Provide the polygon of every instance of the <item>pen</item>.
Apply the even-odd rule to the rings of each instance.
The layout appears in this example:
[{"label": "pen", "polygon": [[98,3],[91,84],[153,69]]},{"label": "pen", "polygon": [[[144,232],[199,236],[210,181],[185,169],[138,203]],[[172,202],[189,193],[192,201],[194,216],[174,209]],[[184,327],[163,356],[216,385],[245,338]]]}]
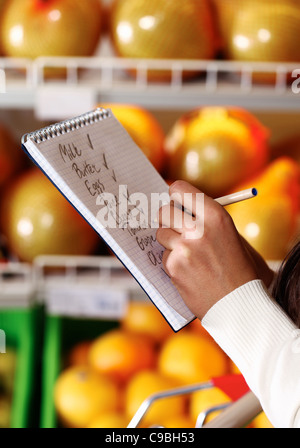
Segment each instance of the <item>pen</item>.
[{"label": "pen", "polygon": [[[224,206],[228,205],[242,201],[252,198],[258,195],[258,192],[256,188],[251,188],[244,190],[227,195],[216,199],[214,200],[217,202],[221,205]],[[189,209],[183,208],[181,204],[178,204],[177,207],[181,209],[186,213],[192,216],[194,215],[188,210]],[[158,220],[156,217],[153,222],[154,227],[158,222]],[[164,203],[161,205],[167,205],[170,203]]]},{"label": "pen", "polygon": [[250,189],[242,190],[243,191],[233,193],[216,199],[214,200],[223,206],[229,205],[234,203],[249,199],[253,197],[257,196],[258,193],[256,188],[248,188]]}]

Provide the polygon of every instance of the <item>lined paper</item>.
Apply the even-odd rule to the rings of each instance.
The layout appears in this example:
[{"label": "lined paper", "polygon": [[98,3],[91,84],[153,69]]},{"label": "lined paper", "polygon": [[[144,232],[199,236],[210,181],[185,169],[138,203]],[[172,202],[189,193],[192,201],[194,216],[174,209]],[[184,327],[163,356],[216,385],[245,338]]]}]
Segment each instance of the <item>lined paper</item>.
[{"label": "lined paper", "polygon": [[[105,241],[120,260],[135,278],[175,331],[180,329],[192,320],[194,316],[184,303],[177,290],[163,269],[161,258],[164,248],[155,240],[156,229],[150,227],[152,218],[151,211],[151,194],[168,194],[168,186],[143,153],[136,145],[126,131],[111,113],[108,117],[58,136],[54,136],[40,143],[35,143],[32,137],[24,145],[27,151],[49,178]],[[120,203],[120,191],[131,198],[137,193],[143,193],[148,198],[148,211],[138,203],[129,204],[129,215],[120,213],[118,206],[116,216],[113,207],[114,203],[98,203],[102,193],[111,193]],[[136,214],[137,218],[143,217],[148,224],[147,228],[131,227],[126,220],[135,215],[131,215],[132,210]],[[115,228],[103,225],[99,217],[101,211],[108,210],[110,214],[102,214],[105,219],[117,218]]]}]

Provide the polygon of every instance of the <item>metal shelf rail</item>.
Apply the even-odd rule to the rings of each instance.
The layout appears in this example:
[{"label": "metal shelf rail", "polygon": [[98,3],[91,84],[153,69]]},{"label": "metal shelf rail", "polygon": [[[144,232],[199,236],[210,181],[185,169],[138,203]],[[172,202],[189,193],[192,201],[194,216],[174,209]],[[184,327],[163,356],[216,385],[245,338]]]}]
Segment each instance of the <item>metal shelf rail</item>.
[{"label": "metal shelf rail", "polygon": [[147,296],[134,279],[115,257],[101,256],[80,257],[62,256],[41,256],[36,258],[32,265],[17,262],[5,263],[0,263],[0,309],[8,308],[29,307],[34,304],[44,304],[47,314],[54,314],[63,316],[82,317],[96,319],[120,319],[126,314],[128,301],[148,301]]},{"label": "metal shelf rail", "polygon": [[[82,58],[38,58],[34,60],[7,58],[0,58],[0,108],[35,108],[38,94],[41,89],[50,89],[52,94],[61,94],[62,90],[75,92],[81,87],[93,92],[95,101],[108,102],[132,102],[148,107],[163,109],[175,108],[182,109],[211,104],[230,104],[260,110],[273,109],[293,111],[300,111],[299,93],[300,89],[300,63],[273,63],[214,60],[174,60],[128,59],[116,57],[95,56]],[[149,71],[169,70],[171,74],[170,79],[164,82],[154,82],[149,79]],[[258,72],[275,75],[275,84],[257,84],[253,79]],[[45,71],[51,67],[64,68],[66,73],[65,77],[55,79],[45,77]],[[187,80],[183,75],[189,72],[198,72],[199,76]],[[288,81],[291,73],[293,78]]]}]

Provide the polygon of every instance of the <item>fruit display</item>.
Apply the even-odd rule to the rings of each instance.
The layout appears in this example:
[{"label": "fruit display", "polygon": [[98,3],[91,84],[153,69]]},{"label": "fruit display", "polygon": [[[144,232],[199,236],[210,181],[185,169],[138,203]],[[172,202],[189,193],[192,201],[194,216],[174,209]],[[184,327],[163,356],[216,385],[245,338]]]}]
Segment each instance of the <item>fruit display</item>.
[{"label": "fruit display", "polygon": [[146,336],[122,331],[123,330],[114,330],[101,336],[92,343],[89,354],[89,362],[92,368],[97,372],[108,375],[116,381],[122,384],[128,381],[130,377],[140,370],[145,369],[150,369],[154,367],[156,359],[154,346]]},{"label": "fruit display", "polygon": [[287,254],[293,242],[293,239],[297,237],[298,231],[297,225],[298,221],[300,206],[300,165],[295,161],[287,157],[282,157],[275,160],[266,167],[264,171],[249,181],[236,186],[237,191],[255,185],[259,193],[255,201],[249,201],[246,206],[243,202],[237,207],[233,204],[227,208],[235,223],[239,231],[256,250],[267,260],[282,260]]},{"label": "fruit display", "polygon": [[179,118],[166,138],[165,148],[167,161],[166,168],[168,179],[182,179],[188,181],[205,193],[214,198],[253,187],[257,188],[259,194],[255,200],[231,205],[227,209],[241,235],[267,260],[283,260],[299,234],[300,198],[299,155],[297,151],[297,139],[295,138],[272,149],[270,142],[271,131],[261,124],[252,114],[237,108],[206,107],[189,112]]},{"label": "fruit display", "polygon": [[[143,370],[135,375],[129,382],[125,394],[125,411],[130,420],[135,414],[142,403],[154,393],[163,392],[178,386],[177,382],[161,374],[159,371]],[[143,426],[159,425],[162,420],[167,416],[171,418],[184,415],[185,409],[185,396],[175,396],[160,400],[153,404],[145,416],[142,423]]]},{"label": "fruit display", "polygon": [[[246,0],[240,1],[237,8],[235,0],[229,0],[227,3],[220,0],[214,0],[217,13],[223,48],[225,58],[239,61],[264,62],[296,62],[300,60],[300,52],[296,37],[300,24],[300,7],[299,3],[292,0],[284,1],[278,0],[274,1],[266,0]],[[266,82],[274,82],[275,76],[270,73],[265,73],[259,72],[254,74],[253,81]]]},{"label": "fruit display", "polygon": [[14,380],[16,368],[17,361],[16,352],[11,348],[7,348],[6,353],[0,354],[0,428],[9,428],[11,425],[11,419],[12,401],[14,389]]},{"label": "fruit display", "polygon": [[170,337],[166,342],[161,350],[158,360],[158,365],[161,372],[165,375],[175,380],[182,385],[187,385],[199,382],[203,382],[213,377],[221,376],[226,374],[228,369],[227,360],[219,348],[212,339],[200,335],[187,332],[181,332]]},{"label": "fruit display", "polygon": [[93,54],[99,42],[101,31],[102,18],[101,3],[97,0],[89,0],[85,2],[78,0],[10,0],[3,16],[1,30],[1,40],[4,53],[8,56],[34,58],[41,56],[89,56]]},{"label": "fruit display", "polygon": [[266,428],[270,429],[275,427],[273,426],[264,412],[262,412],[253,420],[252,424],[254,428]]},{"label": "fruit display", "polygon": [[284,139],[281,139],[277,144],[272,146],[271,151],[271,156],[272,160],[282,156],[287,156],[297,161],[298,164],[300,164],[300,134],[296,134],[292,136]]},{"label": "fruit display", "polygon": [[[128,311],[117,327],[106,331],[94,339],[77,342],[65,353],[65,364],[55,383],[53,397],[60,424],[65,427],[107,427],[126,428],[144,400],[154,393],[163,392],[184,385],[208,381],[212,375],[225,375],[232,372],[233,367],[226,355],[213,341],[197,321],[177,334],[170,332],[170,327],[151,303],[132,301]],[[153,404],[141,422],[141,427],[149,427],[153,425],[162,425],[167,428],[180,427],[195,427],[195,415],[191,411],[191,399],[189,395],[181,395],[162,399]],[[139,325],[133,325],[133,316],[140,315]],[[177,365],[182,364],[182,368],[178,368],[175,376],[173,371],[174,361]],[[159,337],[155,332],[160,326]],[[204,406],[211,404],[208,399]],[[175,352],[179,355],[172,359]],[[151,323],[153,328],[150,332]],[[183,354],[186,349],[187,355]]]},{"label": "fruit display", "polygon": [[[240,61],[286,63],[299,61],[300,55],[297,43],[297,33],[300,21],[300,5],[296,0],[243,0],[236,4],[235,0],[186,0],[184,3],[172,0],[157,0],[150,2],[139,0],[112,0],[108,2],[100,0],[90,0],[84,4],[78,0],[0,0],[0,47],[4,56],[35,58],[41,56],[66,56],[75,57],[97,55],[104,37],[109,41],[110,54],[117,57],[130,59],[157,60],[157,68],[147,70],[147,81],[171,81],[171,72],[163,67],[162,60],[183,60],[205,61],[215,59]],[[259,72],[254,67],[253,82],[274,82],[276,78],[275,72]],[[186,70],[182,66],[183,81],[201,75],[201,70]],[[50,69],[46,67],[45,75],[65,75],[63,68]],[[133,67],[128,72],[135,75],[137,70]],[[290,73],[287,73],[287,80],[291,80]]]},{"label": "fruit display", "polygon": [[115,116],[125,128],[137,145],[144,153],[156,169],[160,172],[162,172],[164,165],[164,153],[163,146],[164,148],[165,133],[160,124],[153,114],[143,107],[131,104],[101,104],[98,106],[111,109]]},{"label": "fruit display", "polygon": [[[290,86],[276,85],[275,67],[282,83],[287,63],[300,64],[300,48],[297,37],[300,26],[300,0],[151,0],[0,0],[0,113],[0,167],[0,264],[29,263],[32,269],[38,255],[66,255],[74,257],[84,255],[107,255],[101,239],[39,169],[33,167],[12,135],[31,131],[31,111],[35,121],[41,119],[41,109],[48,109],[47,97],[55,102],[54,90],[61,103],[74,92],[74,106],[78,106],[83,94],[96,106],[110,108],[140,149],[169,184],[178,179],[186,180],[213,198],[254,187],[259,191],[256,198],[226,207],[241,235],[268,261],[281,262],[300,235],[300,136],[296,122],[298,111],[294,100],[300,92]],[[10,332],[0,295],[0,328],[7,336],[6,354],[0,354],[0,428],[37,426],[67,428],[126,428],[144,401],[154,394],[209,381],[213,378],[242,374],[197,320],[175,334],[152,303],[130,298],[125,315],[119,322],[91,318],[48,314],[46,297],[31,297],[30,302],[38,313],[36,325],[22,315],[14,321],[15,309],[9,310],[13,324]],[[189,394],[172,396],[155,402],[140,423],[143,428],[194,428],[199,414],[214,406],[231,404],[233,398],[216,386]],[[58,57],[62,67],[44,69],[44,80],[34,59],[40,57]],[[273,428],[263,411],[249,424],[248,428]],[[264,73],[260,63],[274,63],[274,72]],[[88,268],[80,270],[82,281],[89,281]],[[108,278],[104,280],[121,289],[115,277]],[[291,84],[294,79],[288,69],[285,80]],[[206,421],[210,421],[222,411],[214,411]],[[57,269],[50,268],[51,284]],[[274,104],[279,105],[282,97],[282,110],[274,110]],[[68,57],[73,57],[67,70],[65,65]],[[232,104],[224,105],[225,98],[231,98]],[[55,105],[49,100],[49,115]],[[157,68],[147,69],[149,60]],[[247,75],[253,69],[252,84]],[[281,117],[289,108],[287,116],[281,122]],[[136,103],[120,103],[125,99]]]},{"label": "fruit display", "polygon": [[63,424],[68,427],[85,427],[99,414],[116,410],[118,401],[118,392],[117,387],[109,378],[102,376],[85,366],[76,366],[64,371],[59,378],[56,384],[54,394],[54,400],[58,414]]},{"label": "fruit display", "polygon": [[[213,59],[216,50],[214,24],[209,4],[206,0],[186,0],[184,3],[172,0],[156,0],[149,2],[141,0],[115,0],[111,8],[110,31],[112,42],[117,55],[128,58],[157,59]],[[167,71],[160,70],[154,71],[149,70],[148,75],[149,79],[168,79],[170,75]]]},{"label": "fruit display", "polygon": [[[221,389],[217,388],[212,388],[208,389],[197,391],[191,396],[190,405],[190,412],[192,417],[194,421],[197,420],[198,415],[203,411],[215,406],[226,405],[230,404],[231,400]],[[222,411],[216,410],[208,415],[206,421],[208,422],[214,419]]]},{"label": "fruit display", "polygon": [[269,157],[269,147],[268,143],[269,131],[250,113],[242,109],[231,107],[205,107],[193,110],[180,117],[172,128],[166,140],[165,148],[168,159],[167,174],[168,179],[182,179],[191,183],[209,196],[216,197],[226,194],[233,186],[256,173],[265,166]]},{"label": "fruit display", "polygon": [[94,231],[57,190],[40,170],[36,168],[32,168],[24,173],[8,186],[3,196],[1,210],[2,230],[7,240],[10,250],[22,261],[32,262],[36,256],[48,254],[63,255],[87,255],[93,253],[100,239]]},{"label": "fruit display", "polygon": [[[102,103],[98,105],[109,108],[155,167],[169,183],[178,179],[186,180],[210,196],[216,198],[233,192],[252,187],[258,188],[258,196],[255,200],[233,205],[227,208],[240,232],[266,259],[281,260],[288,251],[298,233],[299,223],[299,140],[297,136],[281,142],[276,147],[271,144],[272,131],[260,122],[254,114],[242,108],[217,106],[197,108],[182,114],[166,132],[157,117],[145,108],[131,104],[111,103]],[[3,194],[1,198],[1,232],[4,237],[5,250],[23,261],[33,261],[36,256],[42,254],[88,255],[104,248],[96,234],[75,211],[39,170],[35,168],[17,174],[23,155],[17,148],[6,128],[0,129],[0,182],[3,173]],[[136,326],[140,316],[132,318],[131,325]]]},{"label": "fruit display", "polygon": [[[0,21],[1,23],[1,19],[4,11],[5,2],[6,4],[7,0],[0,0]],[[1,42],[1,38],[0,40],[0,57],[3,53]]]}]

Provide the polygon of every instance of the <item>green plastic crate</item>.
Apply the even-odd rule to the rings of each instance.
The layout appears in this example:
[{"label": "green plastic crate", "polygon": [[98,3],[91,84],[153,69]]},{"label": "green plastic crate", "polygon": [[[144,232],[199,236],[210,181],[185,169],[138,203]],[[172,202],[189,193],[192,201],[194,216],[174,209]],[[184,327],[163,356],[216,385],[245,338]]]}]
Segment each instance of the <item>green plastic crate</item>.
[{"label": "green plastic crate", "polygon": [[[6,340],[6,347],[10,347],[16,350],[17,358],[17,362],[14,380],[11,421],[11,428],[26,428],[38,426],[39,400],[38,382],[39,378],[38,366],[40,343],[40,336],[41,310],[37,308],[31,309],[19,309],[15,310],[9,309],[0,309],[0,329],[5,332]],[[5,356],[4,352],[0,356]]]},{"label": "green plastic crate", "polygon": [[69,350],[76,344],[84,340],[92,340],[104,332],[119,325],[117,321],[104,321],[53,316],[48,315],[45,320],[44,335],[44,341],[42,371],[41,400],[41,411],[40,428],[55,428],[59,425],[56,414],[53,397],[54,387],[57,377],[64,367],[64,359]]}]

